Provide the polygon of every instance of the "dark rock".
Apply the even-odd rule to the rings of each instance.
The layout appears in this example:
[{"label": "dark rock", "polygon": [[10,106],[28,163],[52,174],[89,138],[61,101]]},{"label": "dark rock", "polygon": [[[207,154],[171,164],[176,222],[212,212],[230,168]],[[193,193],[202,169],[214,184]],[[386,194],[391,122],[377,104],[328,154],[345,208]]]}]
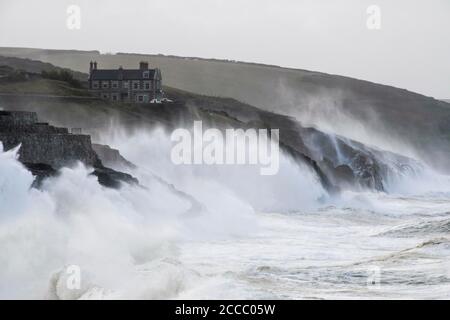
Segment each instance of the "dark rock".
[{"label": "dark rock", "polygon": [[354,180],[355,177],[354,174],[353,170],[347,165],[340,165],[335,168],[336,172],[336,176],[340,179],[344,181],[350,182]]},{"label": "dark rock", "polygon": [[137,185],[139,183],[137,179],[128,174],[121,172],[105,167],[97,167],[92,174],[97,177],[100,184],[107,187],[112,188],[116,188],[116,189],[120,188],[121,184],[125,183],[133,185]]},{"label": "dark rock", "polygon": [[47,164],[39,163],[23,163],[26,168],[36,177],[34,181],[33,182],[32,187],[36,188],[40,188],[42,184],[43,180],[47,178],[57,176],[58,172],[57,170],[56,170],[51,166]]},{"label": "dark rock", "polygon": [[133,169],[137,167],[132,163],[123,157],[117,149],[114,149],[107,145],[97,144],[92,144],[92,147],[104,165],[111,167],[118,167],[116,166]]}]

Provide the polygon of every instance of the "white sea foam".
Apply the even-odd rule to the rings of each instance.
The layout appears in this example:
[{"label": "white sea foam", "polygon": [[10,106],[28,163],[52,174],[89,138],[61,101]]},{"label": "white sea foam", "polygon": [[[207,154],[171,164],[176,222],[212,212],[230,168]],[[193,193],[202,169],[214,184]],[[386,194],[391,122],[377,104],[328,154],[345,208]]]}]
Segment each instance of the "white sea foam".
[{"label": "white sea foam", "polygon": [[[170,161],[170,138],[161,131],[151,132],[139,131],[130,136],[117,132],[102,141],[120,149],[126,158],[137,165],[138,169],[131,171],[145,188],[124,185],[120,190],[107,189],[99,185],[89,169],[81,165],[61,170],[60,176],[46,181],[40,191],[30,187],[34,177],[17,161],[17,150],[0,153],[0,298],[102,299],[139,298],[278,298],[341,297],[344,291],[347,297],[445,297],[449,282],[437,282],[447,276],[449,249],[447,235],[433,234],[428,237],[445,239],[432,245],[419,245],[430,239],[422,234],[406,238],[382,235],[398,226],[414,224],[418,221],[440,219],[450,210],[447,194],[421,196],[421,188],[404,194],[399,186],[396,196],[380,193],[344,193],[340,198],[323,201],[325,193],[310,169],[281,156],[279,175],[262,177],[256,168],[249,166],[212,167],[172,165]],[[368,290],[364,275],[373,265],[381,267],[381,287],[379,291]],[[81,286],[76,291],[67,287],[68,275],[65,268],[70,265],[79,265],[81,270]],[[204,207],[197,212],[189,212],[191,203],[165,183],[155,179],[155,175],[194,198]],[[401,291],[397,290],[399,285],[408,286]],[[431,267],[428,259],[434,259],[435,264]]]}]

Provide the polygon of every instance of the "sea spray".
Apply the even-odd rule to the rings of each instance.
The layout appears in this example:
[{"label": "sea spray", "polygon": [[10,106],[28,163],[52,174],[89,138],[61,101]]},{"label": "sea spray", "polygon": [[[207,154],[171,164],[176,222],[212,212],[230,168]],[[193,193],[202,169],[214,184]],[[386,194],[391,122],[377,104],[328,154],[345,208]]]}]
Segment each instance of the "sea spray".
[{"label": "sea spray", "polygon": [[[120,190],[108,189],[100,186],[94,177],[89,175],[91,170],[80,165],[76,167],[63,169],[59,177],[47,180],[40,191],[29,188],[31,179],[24,180],[19,187],[23,189],[22,199],[18,199],[17,184],[5,184],[2,194],[14,194],[13,198],[18,202],[34,204],[23,208],[14,207],[10,214],[22,214],[15,218],[2,223],[0,227],[0,296],[6,298],[74,297],[69,291],[53,287],[50,283],[61,283],[55,278],[55,274],[64,275],[64,265],[78,265],[87,277],[82,279],[84,284],[88,281],[88,288],[103,288],[105,292],[112,292],[114,296],[138,297],[140,292],[136,291],[130,292],[132,286],[138,287],[143,274],[136,269],[144,265],[169,258],[176,257],[176,248],[175,241],[181,230],[179,224],[170,213],[182,211],[175,200],[166,205],[166,216],[157,211],[157,219],[153,219],[152,205],[145,206],[145,198],[148,205],[156,196],[147,189],[125,186]],[[157,282],[151,281],[146,294],[154,298],[158,298],[158,292],[162,292],[160,297],[169,297],[177,292],[167,292],[170,283],[173,279],[168,274],[165,282],[160,277]],[[20,166],[14,158],[5,162],[2,157],[2,166],[8,174],[14,166]],[[147,276],[155,280],[155,273]],[[76,297],[80,297],[88,292],[82,292]],[[158,282],[163,287],[157,288]]]},{"label": "sea spray", "polygon": [[0,141],[0,221],[8,220],[15,216],[26,212],[30,204],[28,193],[34,179],[31,173],[27,171],[21,163],[17,161],[20,146],[17,147],[6,152],[3,152],[3,146]]},{"label": "sea spray", "polygon": [[[281,153],[278,173],[274,175],[262,176],[258,167],[250,164],[210,165],[174,165],[171,160],[171,152],[173,144],[168,135],[161,129],[156,129],[152,131],[139,130],[130,135],[123,131],[115,129],[101,137],[101,143],[107,144],[119,149],[124,156],[140,168],[151,171],[174,185],[181,190],[194,196],[203,203],[210,203],[221,210],[228,207],[231,202],[222,200],[222,195],[231,194],[242,203],[258,211],[285,211],[306,209],[320,205],[318,200],[326,196],[326,192],[314,172],[304,164],[295,161]],[[233,209],[226,214],[232,218],[236,214],[242,217],[244,212],[233,213]],[[141,181],[140,170],[134,173]],[[215,192],[219,188],[225,194]],[[256,150],[256,148],[250,146],[250,150]]]},{"label": "sea spray", "polygon": [[[202,238],[230,235],[247,234],[254,224],[248,219],[254,211],[220,186],[210,190],[217,200],[222,198],[222,204],[227,203],[226,209],[211,199],[206,215],[183,216],[190,206],[186,199],[181,198],[169,188],[150,176],[143,180],[144,186],[124,186],[119,190],[105,188],[99,185],[95,177],[89,174],[93,171],[80,164],[72,168],[62,168],[59,176],[45,181],[40,190],[30,188],[34,177],[17,161],[17,150],[1,154],[0,167],[2,171],[2,198],[1,209],[3,221],[0,227],[0,282],[0,296],[22,298],[82,298],[87,296],[165,298],[174,297],[183,287],[185,269],[177,262],[177,241],[181,239]],[[64,289],[65,265],[79,265],[84,275],[89,274],[83,281],[89,281],[86,291],[75,294]]]},{"label": "sea spray", "polygon": [[[275,274],[276,281],[302,276],[299,266],[318,259],[340,264],[338,257],[345,254],[350,259],[364,258],[368,253],[353,253],[349,249],[361,233],[366,234],[369,225],[373,223],[372,234],[381,230],[415,205],[407,199],[401,201],[402,211],[398,204],[400,199],[377,193],[355,194],[332,207],[317,201],[325,194],[311,169],[281,156],[279,174],[263,178],[256,169],[247,166],[207,167],[192,166],[174,167],[169,160],[171,143],[169,137],[161,129],[153,132],[137,131],[131,136],[116,132],[111,138],[102,141],[120,149],[124,156],[139,167],[132,172],[139,178],[142,186],[124,186],[118,190],[103,188],[91,174],[92,169],[80,165],[62,169],[59,176],[45,181],[40,190],[30,188],[33,177],[17,160],[17,150],[0,153],[0,167],[2,171],[2,218],[0,229],[0,298],[96,299],[101,298],[142,298],[153,299],[187,297],[211,297],[217,292],[234,297],[255,297],[254,286],[240,283],[249,276],[249,283],[255,283],[251,271],[271,264],[277,267],[265,269],[285,273],[281,279]],[[204,205],[205,211],[189,213],[190,203],[154,176],[159,177],[176,188],[190,195]],[[67,287],[67,266],[78,265],[81,271],[81,287],[74,292]],[[295,296],[295,290],[288,282],[282,286]],[[350,229],[358,221],[364,221],[365,225],[356,230]],[[393,217],[386,218],[383,212],[394,212]],[[369,245],[374,246],[374,240],[363,238]],[[275,297],[259,292],[256,297]],[[261,211],[279,212],[275,214],[259,213]],[[309,291],[317,285],[312,282]],[[325,246],[334,250],[323,251]],[[319,268],[320,276],[325,271]],[[283,288],[275,287],[274,292]]]}]

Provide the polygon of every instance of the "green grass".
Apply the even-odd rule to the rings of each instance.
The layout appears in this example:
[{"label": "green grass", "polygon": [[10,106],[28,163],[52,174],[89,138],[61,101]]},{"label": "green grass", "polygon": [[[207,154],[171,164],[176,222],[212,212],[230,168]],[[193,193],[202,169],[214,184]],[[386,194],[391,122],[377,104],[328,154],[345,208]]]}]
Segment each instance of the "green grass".
[{"label": "green grass", "polygon": [[0,93],[17,94],[34,94],[45,95],[68,96],[91,96],[89,92],[85,89],[80,89],[70,86],[67,82],[55,80],[38,78],[33,80],[13,82],[0,81]]}]

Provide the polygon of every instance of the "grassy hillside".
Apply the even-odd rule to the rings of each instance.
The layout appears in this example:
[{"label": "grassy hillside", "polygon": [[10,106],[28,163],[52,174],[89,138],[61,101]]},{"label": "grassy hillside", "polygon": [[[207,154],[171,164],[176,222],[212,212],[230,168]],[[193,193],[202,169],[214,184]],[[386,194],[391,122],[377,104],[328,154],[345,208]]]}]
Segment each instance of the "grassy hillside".
[{"label": "grassy hillside", "polygon": [[[37,70],[35,66],[31,67],[20,64],[20,69],[26,77],[17,79],[6,77],[0,77],[0,109],[9,110],[34,111],[38,113],[40,121],[48,122],[59,126],[71,128],[81,128],[83,132],[92,134],[95,140],[97,134],[106,130],[111,126],[119,126],[129,130],[133,130],[142,127],[152,127],[161,126],[167,129],[175,128],[182,123],[192,123],[194,117],[216,121],[222,125],[234,120],[223,114],[203,110],[201,106],[221,107],[225,106],[239,110],[252,107],[231,99],[209,97],[194,94],[181,90],[168,87],[164,87],[167,96],[172,99],[175,103],[155,104],[114,103],[92,96],[86,88],[74,88],[70,83],[43,78],[40,74],[29,72]],[[19,70],[0,66],[0,75],[15,75]]]},{"label": "grassy hillside", "polygon": [[0,81],[0,93],[25,94],[36,95],[34,94],[44,95],[48,94],[50,95],[73,96],[90,96],[90,94],[85,90],[74,88],[62,81],[53,80],[47,79],[30,79],[32,80],[13,82],[15,83]]},{"label": "grassy hillside", "polygon": [[[0,66],[7,66],[16,70],[23,70],[29,73],[41,74],[44,71],[57,71],[64,70],[64,68],[58,67],[50,63],[45,63],[41,61],[11,57],[1,56],[0,54]],[[78,72],[73,70],[70,70],[75,78],[82,81],[87,81],[87,73]]]},{"label": "grassy hillside", "polygon": [[124,54],[102,55],[95,51],[77,51],[7,48],[0,48],[0,55],[12,56],[39,60],[82,72],[87,72],[90,60],[97,60],[100,68],[115,68],[121,65],[126,68],[135,68],[141,60],[149,61],[150,65],[161,68],[165,85],[200,94],[233,98],[266,110],[296,117],[301,122],[318,126],[363,142],[389,148],[399,152],[412,148],[419,156],[442,169],[448,169],[450,154],[450,109],[447,103],[405,90],[350,78],[322,73],[255,64],[155,55]]}]

